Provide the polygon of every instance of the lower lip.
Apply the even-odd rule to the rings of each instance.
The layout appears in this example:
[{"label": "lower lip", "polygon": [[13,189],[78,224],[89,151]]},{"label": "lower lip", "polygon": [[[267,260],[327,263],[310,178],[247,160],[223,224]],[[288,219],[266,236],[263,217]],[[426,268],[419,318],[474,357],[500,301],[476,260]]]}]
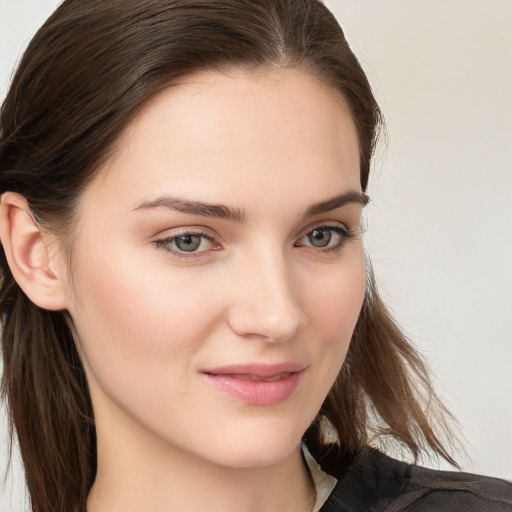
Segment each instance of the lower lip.
[{"label": "lower lip", "polygon": [[250,405],[274,405],[282,402],[289,398],[295,391],[299,383],[303,371],[291,373],[283,379],[272,381],[257,381],[241,379],[226,375],[204,374],[208,381],[218,389]]}]

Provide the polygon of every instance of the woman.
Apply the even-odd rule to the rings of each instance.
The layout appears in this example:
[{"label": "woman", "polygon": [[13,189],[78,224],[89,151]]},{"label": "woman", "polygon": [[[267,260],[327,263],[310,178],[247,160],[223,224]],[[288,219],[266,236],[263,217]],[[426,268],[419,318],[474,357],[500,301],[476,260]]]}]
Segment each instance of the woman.
[{"label": "woman", "polygon": [[399,463],[368,447],[375,435],[395,438],[416,456],[428,450],[454,462],[442,439],[450,436],[446,412],[433,394],[425,368],[380,302],[364,255],[359,227],[372,156],[381,118],[368,82],[333,16],[318,1],[236,0],[67,1],[63,3],[33,39],[18,69],[2,111],[0,138],[3,350],[4,358],[3,390],[20,444],[33,510],[281,510],[375,510],[511,509],[510,486],[504,482],[456,473],[442,474]]}]

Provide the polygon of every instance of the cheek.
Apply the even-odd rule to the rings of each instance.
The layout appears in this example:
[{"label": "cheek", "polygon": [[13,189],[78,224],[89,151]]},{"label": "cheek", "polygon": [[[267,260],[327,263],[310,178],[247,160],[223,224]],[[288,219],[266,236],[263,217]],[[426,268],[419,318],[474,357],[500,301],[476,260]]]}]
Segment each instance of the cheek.
[{"label": "cheek", "polygon": [[327,282],[324,293],[318,293],[316,299],[316,316],[317,320],[315,327],[321,334],[323,342],[323,365],[325,374],[329,376],[328,389],[332,385],[343,365],[349,347],[353,332],[360,314],[364,298],[366,286],[366,268],[362,251],[334,277]]},{"label": "cheek", "polygon": [[[87,265],[78,263],[74,273],[77,299],[71,312],[79,342],[79,348],[87,370],[110,396],[121,390],[127,390],[141,397],[148,393],[160,376],[164,375],[168,378],[170,373],[178,378],[185,373],[188,365],[193,363],[193,357],[206,338],[217,318],[215,303],[204,291],[194,286],[194,294],[190,292],[190,282],[182,282],[183,278],[150,264],[141,265],[120,254],[106,256],[90,254],[81,261],[87,261]],[[90,272],[90,268],[97,268],[96,272]]]},{"label": "cheek", "polygon": [[318,378],[311,388],[315,390],[315,400],[321,404],[335,380],[345,360],[353,332],[358,319],[364,298],[366,283],[366,270],[362,248],[360,253],[330,272],[328,278],[322,279],[322,287],[309,287],[308,300],[308,308],[311,332],[314,336],[316,343],[308,348],[316,351],[317,360],[319,365]]},{"label": "cheek", "polygon": [[364,298],[366,282],[366,272],[363,255],[359,256],[354,256],[348,264],[333,272],[323,280],[322,287],[316,287],[309,292],[310,318],[314,323],[315,328],[321,332],[326,344],[332,345],[348,344],[359,315]]}]

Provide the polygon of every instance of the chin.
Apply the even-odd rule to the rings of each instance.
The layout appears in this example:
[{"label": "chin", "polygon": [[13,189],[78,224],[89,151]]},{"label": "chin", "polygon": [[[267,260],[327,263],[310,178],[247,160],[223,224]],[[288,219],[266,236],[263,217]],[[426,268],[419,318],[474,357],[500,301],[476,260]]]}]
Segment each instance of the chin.
[{"label": "chin", "polygon": [[283,429],[278,432],[271,432],[263,430],[252,434],[241,435],[237,437],[232,436],[217,446],[223,446],[222,451],[217,450],[212,454],[211,461],[223,466],[237,468],[252,468],[269,466],[280,463],[291,455],[300,446],[302,435],[301,433],[287,433]]},{"label": "chin", "polygon": [[247,448],[236,451],[229,451],[232,453],[224,453],[222,465],[235,468],[249,468],[266,467],[278,464],[287,458],[297,449],[301,442],[288,446],[258,446],[253,449]]}]

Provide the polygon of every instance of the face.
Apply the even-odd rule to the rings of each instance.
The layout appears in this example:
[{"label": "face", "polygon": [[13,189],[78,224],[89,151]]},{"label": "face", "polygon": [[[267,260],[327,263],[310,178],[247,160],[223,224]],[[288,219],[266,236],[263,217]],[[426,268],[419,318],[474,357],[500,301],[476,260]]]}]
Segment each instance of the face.
[{"label": "face", "polygon": [[293,451],[316,414],[342,366],[363,299],[365,284],[365,266],[359,227],[364,200],[359,183],[359,159],[357,135],[348,109],[339,95],[302,71],[289,69],[264,72],[205,72],[191,77],[159,94],[141,111],[124,132],[112,158],[81,197],[71,267],[72,282],[68,284],[69,309],[91,391],[99,438],[130,436],[132,443],[151,442],[170,452],[184,452],[218,464],[232,466],[259,466],[278,462]]}]

